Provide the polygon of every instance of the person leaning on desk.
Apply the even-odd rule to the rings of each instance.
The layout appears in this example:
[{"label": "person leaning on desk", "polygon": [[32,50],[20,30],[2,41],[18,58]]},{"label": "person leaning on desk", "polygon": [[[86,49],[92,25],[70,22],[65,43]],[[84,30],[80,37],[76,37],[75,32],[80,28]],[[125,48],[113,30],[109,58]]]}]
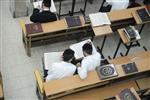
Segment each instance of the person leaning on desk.
[{"label": "person leaning on desk", "polygon": [[100,52],[99,54],[97,51],[93,52],[93,49],[91,43],[87,43],[85,44],[84,44],[82,48],[84,56],[86,56],[82,59],[81,63],[81,67],[78,67],[78,73],[81,79],[85,79],[87,76],[88,71],[90,71],[95,70],[97,66],[100,66],[101,58]]},{"label": "person leaning on desk", "polygon": [[43,23],[55,21],[57,20],[56,14],[51,12],[50,10],[51,4],[51,0],[43,0],[42,4],[42,8],[35,8],[33,9],[33,13],[30,17],[30,20],[35,23]]}]

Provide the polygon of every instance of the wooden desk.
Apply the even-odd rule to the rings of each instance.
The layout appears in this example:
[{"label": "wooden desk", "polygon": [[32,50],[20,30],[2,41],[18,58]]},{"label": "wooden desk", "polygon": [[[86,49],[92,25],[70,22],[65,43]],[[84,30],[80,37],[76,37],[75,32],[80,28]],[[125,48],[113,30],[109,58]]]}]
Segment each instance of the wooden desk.
[{"label": "wooden desk", "polygon": [[120,91],[126,88],[130,88],[133,87],[137,90],[139,90],[138,86],[136,85],[135,81],[128,81],[130,82],[125,82],[113,84],[109,86],[105,87],[91,89],[86,91],[81,92],[69,95],[56,99],[57,100],[104,100],[104,99],[112,97],[119,93]]},{"label": "wooden desk", "polygon": [[[150,60],[150,56],[136,60],[134,60],[138,69],[138,72],[137,72],[130,74],[124,74],[124,72],[121,66],[122,65],[116,65],[116,69],[118,73],[118,76],[103,80],[99,79],[99,78],[96,71],[92,71],[88,73],[88,75],[87,79],[83,80],[80,80],[79,76],[77,75],[70,77],[58,80],[50,81],[49,81],[45,83],[44,84],[44,88],[46,95],[47,96],[51,96],[55,94],[60,94],[62,97],[61,93],[64,93],[66,90],[66,93],[64,94],[70,94],[69,91],[73,91],[70,93],[74,93],[72,92],[76,90],[74,89],[79,89],[83,87],[86,87],[94,85],[93,87],[100,85],[104,82],[108,82],[112,80],[128,76],[147,71],[150,71],[150,63],[149,65]],[[97,83],[99,85],[96,85]],[[81,90],[83,90],[82,88]],[[68,90],[68,93],[67,92]]]}]

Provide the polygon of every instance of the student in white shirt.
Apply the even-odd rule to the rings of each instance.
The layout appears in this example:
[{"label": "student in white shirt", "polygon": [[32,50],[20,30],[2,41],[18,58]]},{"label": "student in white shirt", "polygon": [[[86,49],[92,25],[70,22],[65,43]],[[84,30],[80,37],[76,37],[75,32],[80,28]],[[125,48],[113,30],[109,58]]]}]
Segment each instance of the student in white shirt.
[{"label": "student in white shirt", "polygon": [[108,12],[116,10],[126,9],[129,5],[129,0],[106,0],[106,2],[104,2],[104,3],[100,9],[100,12]]},{"label": "student in white shirt", "polygon": [[76,66],[71,63],[71,62],[74,57],[74,51],[70,50],[72,49],[69,49],[65,50],[62,56],[63,61],[54,63],[53,62],[52,67],[51,65],[48,71],[48,76],[46,77],[46,81],[51,80],[60,79],[66,77],[73,76],[75,74],[76,70]]},{"label": "student in white shirt", "polygon": [[85,79],[87,76],[87,72],[90,71],[95,70],[97,66],[100,66],[101,56],[98,52],[96,52],[92,53],[92,49],[93,51],[92,46],[90,43],[85,43],[87,44],[84,44],[82,48],[84,56],[85,56],[81,62],[81,67],[78,67],[78,73],[81,79]]}]

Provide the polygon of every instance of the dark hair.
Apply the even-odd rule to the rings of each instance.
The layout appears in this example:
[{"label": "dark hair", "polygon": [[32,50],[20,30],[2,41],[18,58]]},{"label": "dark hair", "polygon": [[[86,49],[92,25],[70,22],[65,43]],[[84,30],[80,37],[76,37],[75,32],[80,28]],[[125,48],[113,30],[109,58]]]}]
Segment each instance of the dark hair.
[{"label": "dark hair", "polygon": [[72,58],[74,58],[74,51],[70,49],[66,49],[63,53],[63,59],[64,61],[68,61]]},{"label": "dark hair", "polygon": [[88,54],[92,54],[92,47],[91,43],[87,43],[85,44],[84,44],[82,48],[84,52],[86,52]]},{"label": "dark hair", "polygon": [[43,2],[44,6],[49,7],[51,7],[51,0],[43,0]]}]

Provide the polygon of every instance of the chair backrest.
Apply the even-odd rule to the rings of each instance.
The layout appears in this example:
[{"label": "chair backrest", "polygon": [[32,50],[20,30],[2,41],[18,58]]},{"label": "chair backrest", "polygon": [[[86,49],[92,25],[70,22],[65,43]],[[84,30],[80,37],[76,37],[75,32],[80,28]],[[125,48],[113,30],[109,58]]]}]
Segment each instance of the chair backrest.
[{"label": "chair backrest", "polygon": [[25,35],[26,33],[25,21],[24,20],[20,20],[20,24],[23,32]]},{"label": "chair backrest", "polygon": [[35,72],[34,72],[37,83],[39,89],[42,94],[44,93],[43,85],[44,81],[43,81],[41,73],[40,74],[39,70],[35,70]]}]

